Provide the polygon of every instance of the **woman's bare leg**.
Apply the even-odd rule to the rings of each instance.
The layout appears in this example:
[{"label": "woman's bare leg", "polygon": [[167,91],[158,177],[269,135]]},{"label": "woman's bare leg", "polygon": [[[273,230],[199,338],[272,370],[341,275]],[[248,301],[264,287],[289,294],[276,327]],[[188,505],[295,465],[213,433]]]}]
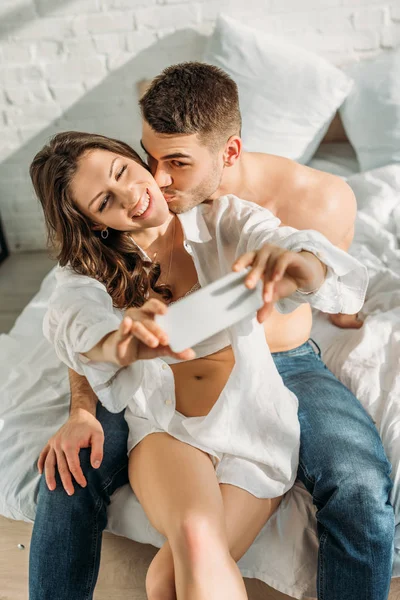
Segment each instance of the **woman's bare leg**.
[{"label": "woman's bare leg", "polygon": [[225,518],[229,548],[232,558],[237,562],[245,553],[249,548],[263,527],[276,510],[281,502],[282,497],[270,499],[261,499],[254,496],[242,488],[227,484],[221,484],[220,488],[223,499]]},{"label": "woman's bare leg", "polygon": [[[233,559],[237,561],[243,556],[266,523],[278,507],[282,498],[266,499],[259,499],[240,488],[227,484],[221,484],[220,488],[223,499],[225,519],[230,553]],[[176,600],[173,557],[168,540],[154,558],[149,568],[147,576],[147,588],[149,600]]]},{"label": "woman's bare leg", "polygon": [[129,476],[132,487],[153,526],[167,538],[172,552],[174,565],[176,593],[179,600],[245,600],[247,596],[244,584],[238,568],[229,551],[225,523],[223,502],[213,465],[206,454],[163,433],[156,433],[146,437],[130,454],[129,465]]}]

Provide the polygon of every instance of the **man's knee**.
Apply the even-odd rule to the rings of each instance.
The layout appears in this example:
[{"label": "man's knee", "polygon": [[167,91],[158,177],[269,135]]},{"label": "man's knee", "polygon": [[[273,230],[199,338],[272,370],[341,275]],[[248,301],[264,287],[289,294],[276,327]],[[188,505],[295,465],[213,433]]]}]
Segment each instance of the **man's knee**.
[{"label": "man's knee", "polygon": [[356,533],[359,540],[371,540],[377,547],[388,548],[392,547],[394,532],[394,513],[389,499],[392,483],[386,461],[371,465],[364,465],[354,469],[344,467],[331,473],[329,487],[316,489],[314,500],[318,508],[318,520],[323,523],[334,522],[341,528]]}]

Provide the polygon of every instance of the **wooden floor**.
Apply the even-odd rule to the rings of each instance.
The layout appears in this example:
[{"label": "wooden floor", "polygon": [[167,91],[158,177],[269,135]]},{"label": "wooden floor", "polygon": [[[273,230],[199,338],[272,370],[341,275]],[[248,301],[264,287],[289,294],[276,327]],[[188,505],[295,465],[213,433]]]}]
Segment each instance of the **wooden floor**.
[{"label": "wooden floor", "polygon": [[[149,564],[156,551],[153,547],[140,544],[106,533],[103,545],[101,566],[98,584],[95,595],[95,600],[124,600],[128,598],[135,600],[145,600],[144,579]],[[45,252],[13,254],[0,264],[0,333],[7,333],[22,310],[39,288],[41,281],[54,264]],[[31,526],[25,523],[8,520],[0,517],[0,600],[27,600],[28,561]],[[285,596],[256,580],[245,580],[250,600],[290,600],[289,596]],[[389,600],[400,600],[400,579],[393,581]],[[22,544],[23,549],[17,548]]]},{"label": "wooden floor", "polygon": [[[118,537],[106,532],[103,542],[102,554],[99,578],[93,600],[146,600],[144,582],[147,569],[156,551],[152,546],[139,544],[125,538]],[[28,569],[29,549],[32,526],[26,523],[11,520],[0,517],[0,600],[26,600],[28,596]],[[249,600],[293,600],[288,596],[280,593],[257,580],[251,580],[245,579]],[[392,581],[389,600],[400,600],[400,578]]]}]

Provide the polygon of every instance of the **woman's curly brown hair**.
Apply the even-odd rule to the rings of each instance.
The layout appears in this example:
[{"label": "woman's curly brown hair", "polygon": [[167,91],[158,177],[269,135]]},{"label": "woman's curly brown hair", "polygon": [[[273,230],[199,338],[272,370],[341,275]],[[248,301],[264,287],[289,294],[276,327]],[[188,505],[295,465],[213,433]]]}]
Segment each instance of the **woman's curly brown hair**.
[{"label": "woman's curly brown hair", "polygon": [[57,134],[50,141],[34,158],[30,167],[30,176],[37,196],[43,208],[48,235],[48,245],[56,251],[56,256],[61,266],[69,265],[75,272],[94,278],[104,284],[113,301],[114,306],[121,309],[132,306],[141,307],[149,296],[150,289],[160,295],[166,301],[170,300],[172,295],[170,289],[164,285],[156,285],[160,275],[160,265],[144,261],[135,246],[129,233],[110,229],[108,238],[104,240],[97,231],[93,231],[93,224],[88,217],[81,213],[72,196],[70,186],[72,179],[77,171],[79,159],[87,152],[97,149],[103,149],[131,159],[148,169],[136,152],[126,143],[100,135],[70,131]]}]

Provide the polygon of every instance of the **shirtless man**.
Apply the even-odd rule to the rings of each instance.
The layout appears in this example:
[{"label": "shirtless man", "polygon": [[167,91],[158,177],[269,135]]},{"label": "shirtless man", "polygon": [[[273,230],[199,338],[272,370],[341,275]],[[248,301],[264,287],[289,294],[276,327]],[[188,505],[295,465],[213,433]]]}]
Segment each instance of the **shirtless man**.
[{"label": "shirtless man", "polygon": [[[312,319],[310,306],[306,303],[288,316],[273,311],[265,325],[266,336],[277,368],[285,384],[298,397],[301,432],[300,466],[298,476],[312,496],[316,507],[320,542],[317,585],[319,600],[384,600],[389,594],[392,562],[394,521],[389,495],[391,487],[390,470],[377,430],[353,394],[330,373],[309,343]],[[236,85],[226,74],[212,66],[196,63],[187,63],[169,68],[156,78],[140,102],[143,118],[142,144],[150,167],[173,212],[184,212],[201,202],[228,193],[258,203],[272,211],[283,223],[301,229],[317,229],[341,248],[348,249],[353,236],[356,205],[354,196],[348,185],[337,177],[316,171],[281,157],[243,151],[240,136],[240,116]],[[123,415],[110,415],[97,402],[85,379],[71,372],[71,418],[49,442],[40,457],[39,468],[45,472],[40,485],[37,514],[31,544],[30,569],[30,600],[92,598],[99,565],[102,530],[106,527],[108,499],[117,487],[128,481],[126,448],[127,428]],[[159,248],[157,256],[162,268],[168,257],[169,248]]]}]

